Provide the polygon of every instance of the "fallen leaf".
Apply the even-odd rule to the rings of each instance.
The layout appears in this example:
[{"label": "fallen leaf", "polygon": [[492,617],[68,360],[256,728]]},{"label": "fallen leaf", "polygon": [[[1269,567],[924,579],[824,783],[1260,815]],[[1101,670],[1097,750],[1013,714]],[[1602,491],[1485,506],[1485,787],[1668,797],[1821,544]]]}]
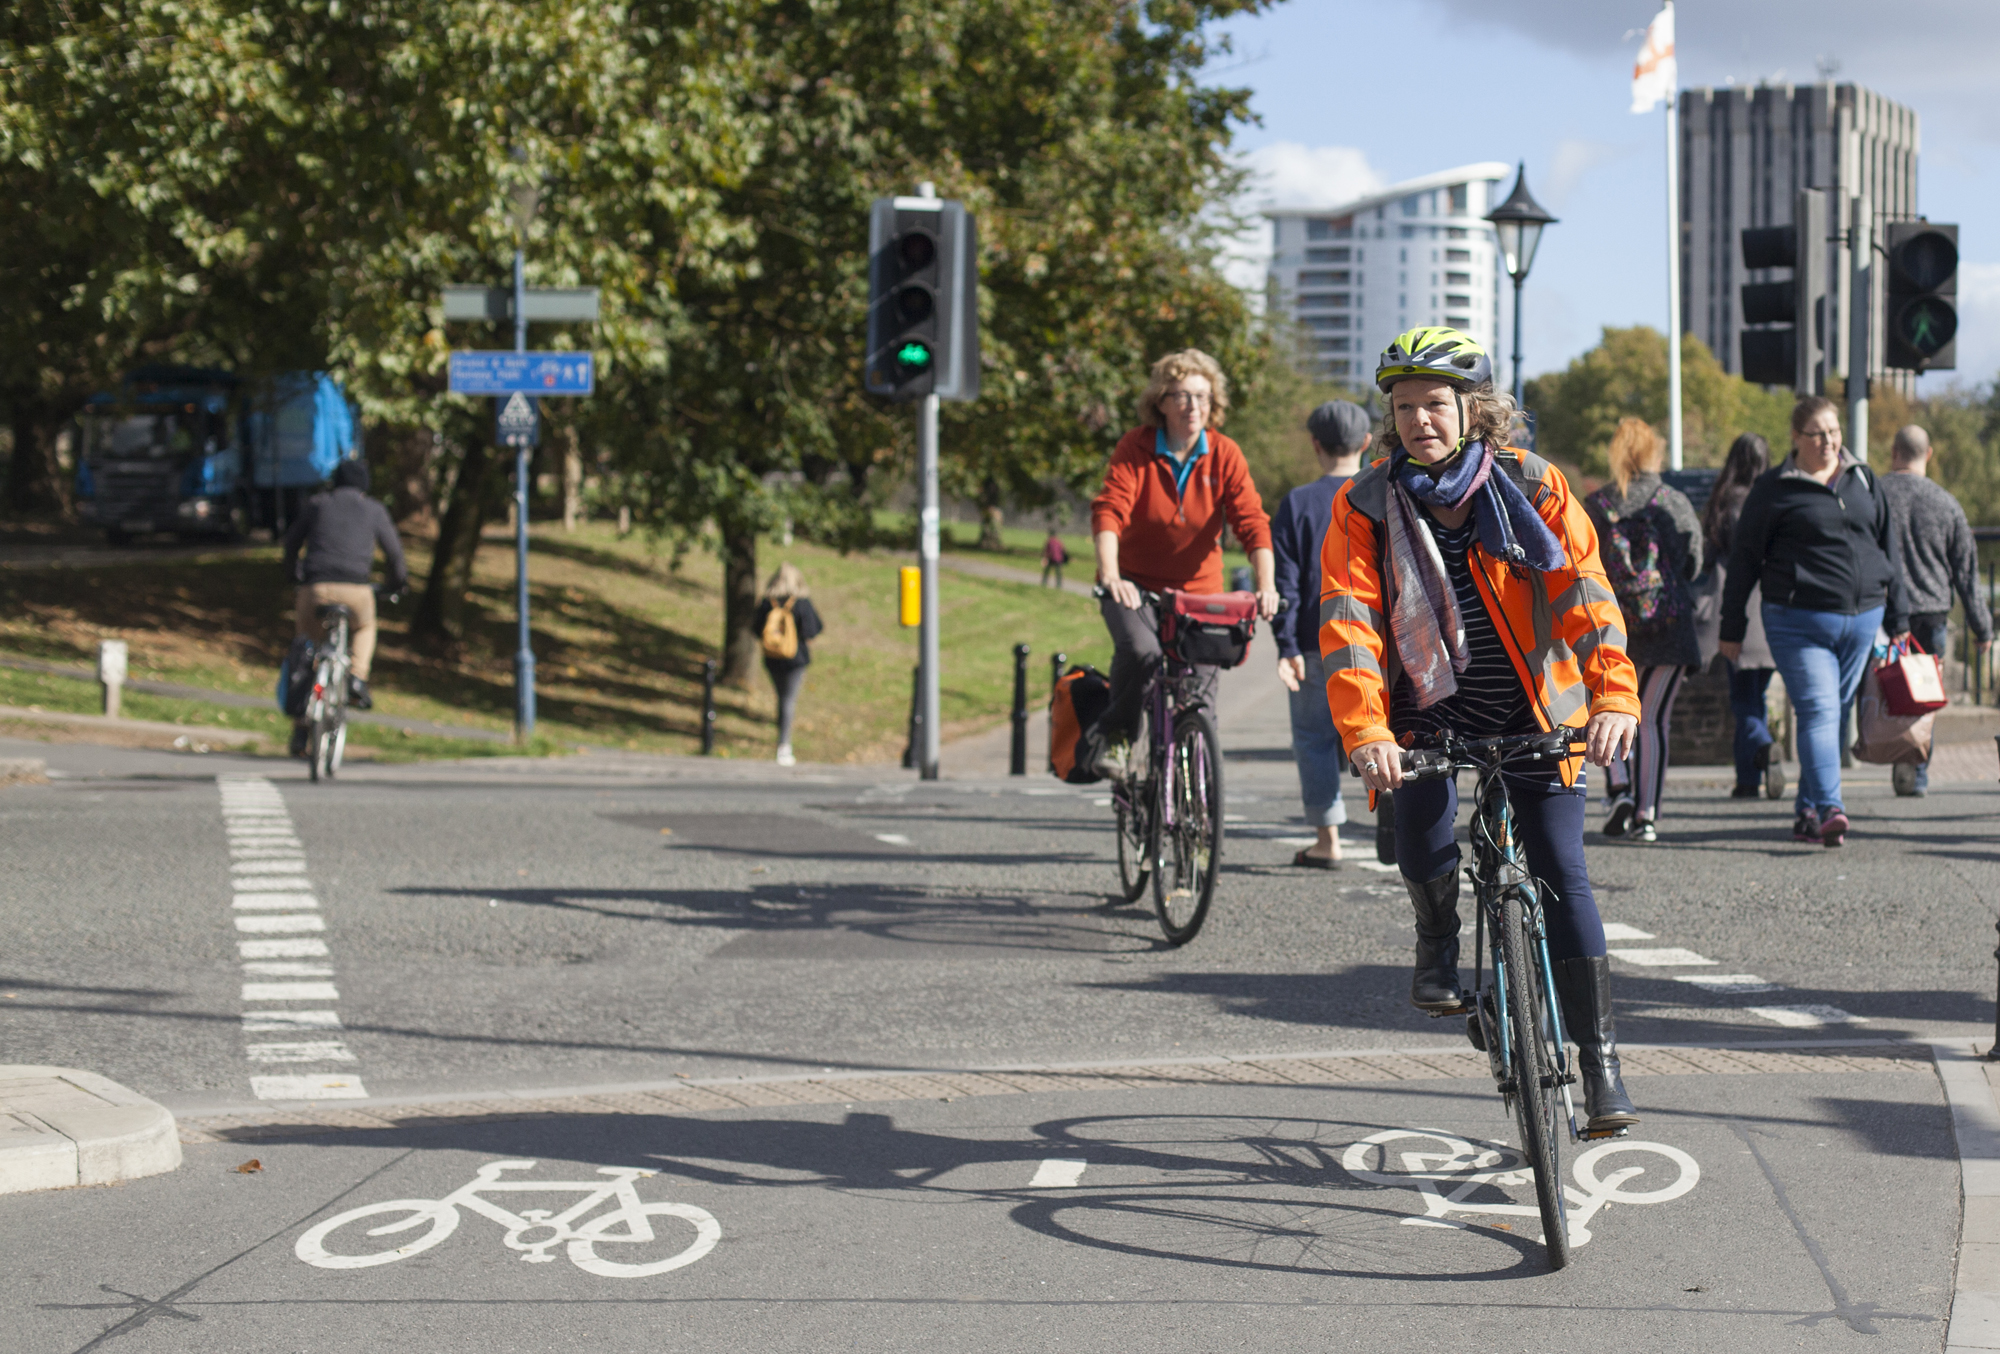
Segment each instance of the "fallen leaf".
[{"label": "fallen leaf", "polygon": [[247,1174],[260,1173],[263,1168],[259,1159],[253,1158],[231,1169],[236,1173]]},{"label": "fallen leaf", "polygon": [[669,827],[664,827],[659,830],[660,835],[673,835],[673,830]]},{"label": "fallen leaf", "polygon": [[1510,1231],[1514,1230],[1510,1224],[1500,1223],[1496,1223],[1491,1225],[1496,1229]]}]

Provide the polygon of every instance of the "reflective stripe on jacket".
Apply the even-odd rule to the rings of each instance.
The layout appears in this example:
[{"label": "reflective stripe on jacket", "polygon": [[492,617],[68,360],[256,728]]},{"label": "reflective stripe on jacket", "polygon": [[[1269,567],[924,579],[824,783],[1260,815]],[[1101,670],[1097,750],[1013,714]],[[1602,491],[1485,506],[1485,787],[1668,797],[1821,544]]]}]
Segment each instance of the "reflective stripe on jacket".
[{"label": "reflective stripe on jacket", "polygon": [[[1601,567],[1596,532],[1560,472],[1534,454],[1509,448],[1497,453],[1495,473],[1509,473],[1565,547],[1565,567],[1545,574],[1515,570],[1490,558],[1476,542],[1468,554],[1479,592],[1545,731],[1559,725],[1580,726],[1596,712],[1640,715],[1636,671],[1625,650],[1624,620]],[[1389,728],[1389,697],[1399,671],[1387,625],[1380,537],[1387,508],[1388,459],[1362,470],[1335,498],[1330,527],[1323,542],[1319,640],[1331,713],[1347,754],[1368,743],[1395,739]],[[1563,783],[1573,784],[1581,768],[1580,756],[1562,764]]]}]

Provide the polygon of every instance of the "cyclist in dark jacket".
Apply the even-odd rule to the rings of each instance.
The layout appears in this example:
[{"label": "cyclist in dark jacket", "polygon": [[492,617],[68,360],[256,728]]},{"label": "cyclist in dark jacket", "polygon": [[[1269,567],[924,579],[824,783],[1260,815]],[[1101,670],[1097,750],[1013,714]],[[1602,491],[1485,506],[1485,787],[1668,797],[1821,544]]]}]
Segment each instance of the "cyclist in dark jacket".
[{"label": "cyclist in dark jacket", "polygon": [[368,496],[369,472],[364,461],[347,459],[336,466],[330,490],[314,495],[284,536],[284,573],[297,584],[295,615],[296,632],[318,644],[325,638],[316,618],[320,606],[343,605],[352,613],[349,704],[364,710],[373,705],[368,684],[377,635],[375,595],[370,584],[374,553],[379,546],[389,565],[390,591],[401,591],[410,579],[399,538],[383,504]]},{"label": "cyclist in dark jacket", "polygon": [[1791,422],[1794,453],[1754,482],[1737,524],[1722,606],[1719,651],[1732,662],[1739,661],[1748,624],[1746,605],[1752,585],[1761,585],[1763,623],[1769,646],[1798,717],[1800,774],[1794,840],[1841,846],[1850,826],[1841,797],[1839,748],[1842,711],[1854,700],[1878,628],[1899,639],[1910,627],[1887,499],[1867,466],[1842,446],[1837,407],[1823,396],[1805,396],[1796,403]]}]

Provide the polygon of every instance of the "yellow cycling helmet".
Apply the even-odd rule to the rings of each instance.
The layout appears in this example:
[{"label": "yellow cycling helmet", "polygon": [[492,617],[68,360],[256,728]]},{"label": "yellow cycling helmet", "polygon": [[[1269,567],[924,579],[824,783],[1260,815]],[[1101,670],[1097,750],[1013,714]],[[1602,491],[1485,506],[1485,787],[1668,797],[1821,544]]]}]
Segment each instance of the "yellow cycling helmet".
[{"label": "yellow cycling helmet", "polygon": [[1462,331],[1442,326],[1427,326],[1412,329],[1397,337],[1380,356],[1375,377],[1377,387],[1386,393],[1400,380],[1429,377],[1446,383],[1461,392],[1492,382],[1493,369],[1490,357],[1476,341]]}]

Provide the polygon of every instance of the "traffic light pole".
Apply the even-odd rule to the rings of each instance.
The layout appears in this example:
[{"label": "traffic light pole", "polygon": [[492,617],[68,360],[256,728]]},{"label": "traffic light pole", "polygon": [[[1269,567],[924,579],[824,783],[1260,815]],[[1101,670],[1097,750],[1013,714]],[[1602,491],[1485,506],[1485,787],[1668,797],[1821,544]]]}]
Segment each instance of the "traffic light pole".
[{"label": "traffic light pole", "polygon": [[1859,458],[1867,461],[1869,441],[1869,376],[1873,365],[1874,253],[1873,248],[1872,205],[1866,197],[1858,196],[1851,203],[1850,255],[1852,266],[1850,290],[1851,310],[1845,389],[1847,400],[1849,444]]},{"label": "traffic light pole", "polygon": [[940,396],[928,393],[919,401],[917,429],[920,493],[920,544],[921,598],[919,702],[921,745],[916,751],[921,780],[938,780],[940,753],[939,595],[938,590],[939,542],[938,440]]},{"label": "traffic light pole", "polygon": [[[516,447],[516,519],[518,644],[515,659],[517,695],[516,740],[524,744],[533,736],[536,719],[535,656],[532,650],[529,607],[528,531],[530,458],[531,450],[526,438]],[[517,248],[514,255],[514,295],[513,310],[516,352],[526,352],[527,324],[523,249]]]}]

